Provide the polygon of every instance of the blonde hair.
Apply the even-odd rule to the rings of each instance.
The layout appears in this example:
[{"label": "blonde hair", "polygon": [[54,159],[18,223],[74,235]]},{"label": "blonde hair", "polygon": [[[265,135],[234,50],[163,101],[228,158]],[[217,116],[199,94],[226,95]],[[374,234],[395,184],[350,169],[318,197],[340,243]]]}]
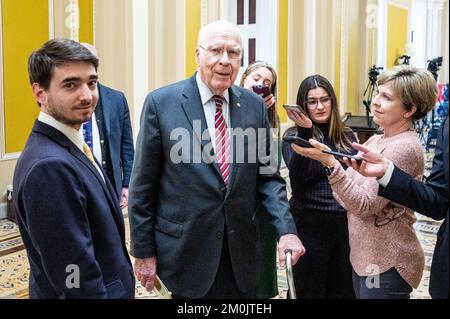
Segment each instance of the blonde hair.
[{"label": "blonde hair", "polygon": [[422,118],[433,109],[437,101],[438,91],[436,82],[432,74],[428,70],[407,65],[399,65],[382,73],[379,78],[378,85],[382,85],[391,82],[395,95],[401,99],[407,111],[410,111],[415,105],[416,111],[411,118],[414,120],[418,120]]},{"label": "blonde hair", "polygon": [[[277,85],[277,74],[275,70],[269,63],[262,61],[256,61],[248,65],[241,78],[240,83],[240,87],[244,87],[244,83],[248,76],[255,70],[261,68],[266,68],[271,72],[272,76],[272,80],[270,88],[271,93],[276,97]],[[272,127],[274,128],[278,126],[277,111],[276,104],[268,110],[267,109],[269,121]]]}]

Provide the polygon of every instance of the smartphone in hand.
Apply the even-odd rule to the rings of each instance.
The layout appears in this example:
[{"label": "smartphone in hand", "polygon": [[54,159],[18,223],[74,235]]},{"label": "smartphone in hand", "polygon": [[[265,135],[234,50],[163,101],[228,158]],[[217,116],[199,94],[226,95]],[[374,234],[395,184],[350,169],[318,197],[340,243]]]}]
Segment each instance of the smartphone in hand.
[{"label": "smartphone in hand", "polygon": [[349,159],[353,159],[357,161],[359,163],[360,163],[364,160],[362,158],[356,155],[347,154],[333,151],[322,150],[323,153],[325,153],[333,155],[340,158],[347,157]]},{"label": "smartphone in hand", "polygon": [[271,94],[270,87],[262,85],[254,85],[253,84],[252,89],[257,95],[263,94],[262,98],[263,97],[264,98],[270,95]]},{"label": "smartphone in hand", "polygon": [[308,114],[299,106],[297,105],[283,104],[283,107],[287,110],[298,113],[302,114],[308,118],[309,118]]},{"label": "smartphone in hand", "polygon": [[313,148],[313,146],[306,140],[297,136],[284,136],[282,140],[288,143],[293,143],[302,147],[311,148]]}]

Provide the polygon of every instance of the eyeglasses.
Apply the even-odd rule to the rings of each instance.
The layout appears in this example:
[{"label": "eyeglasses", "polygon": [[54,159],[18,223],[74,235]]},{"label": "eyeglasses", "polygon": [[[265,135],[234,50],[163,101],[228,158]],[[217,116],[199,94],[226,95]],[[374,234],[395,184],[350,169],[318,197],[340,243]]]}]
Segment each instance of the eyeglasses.
[{"label": "eyeglasses", "polygon": [[229,59],[233,60],[237,60],[241,59],[242,55],[242,53],[241,49],[237,48],[230,48],[226,50],[225,49],[224,47],[214,46],[208,48],[202,47],[204,46],[199,45],[199,47],[206,51],[213,57],[217,59],[221,58],[223,56],[224,52],[227,52],[227,55]]},{"label": "eyeglasses", "polygon": [[325,96],[318,99],[307,99],[305,103],[309,109],[316,109],[318,106],[319,100],[324,107],[328,107],[331,106],[332,102],[332,98],[329,96]]},{"label": "eyeglasses", "polygon": [[374,226],[376,227],[380,227],[385,225],[402,216],[406,211],[405,207],[401,207],[394,205],[388,204],[387,209],[388,210],[390,210],[388,214],[386,216],[382,217],[381,216],[375,215]]}]

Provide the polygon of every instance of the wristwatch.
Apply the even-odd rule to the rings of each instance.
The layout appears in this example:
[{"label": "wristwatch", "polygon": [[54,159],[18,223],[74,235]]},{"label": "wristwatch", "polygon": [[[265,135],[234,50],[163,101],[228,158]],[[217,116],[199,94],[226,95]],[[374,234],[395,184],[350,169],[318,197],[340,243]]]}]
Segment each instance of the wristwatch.
[{"label": "wristwatch", "polygon": [[329,176],[333,173],[334,167],[323,167],[323,170],[326,175]]}]

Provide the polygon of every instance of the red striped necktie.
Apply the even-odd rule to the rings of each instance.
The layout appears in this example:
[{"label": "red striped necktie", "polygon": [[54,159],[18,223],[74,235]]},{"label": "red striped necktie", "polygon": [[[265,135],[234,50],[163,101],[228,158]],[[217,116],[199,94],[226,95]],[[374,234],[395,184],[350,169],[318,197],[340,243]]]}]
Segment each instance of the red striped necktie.
[{"label": "red striped necktie", "polygon": [[224,117],[222,107],[224,100],[223,96],[214,95],[213,98],[215,102],[216,106],[215,121],[215,136],[216,156],[216,160],[219,166],[222,177],[225,184],[227,185],[229,180],[230,168],[230,161],[231,149],[230,138],[227,125]]}]

